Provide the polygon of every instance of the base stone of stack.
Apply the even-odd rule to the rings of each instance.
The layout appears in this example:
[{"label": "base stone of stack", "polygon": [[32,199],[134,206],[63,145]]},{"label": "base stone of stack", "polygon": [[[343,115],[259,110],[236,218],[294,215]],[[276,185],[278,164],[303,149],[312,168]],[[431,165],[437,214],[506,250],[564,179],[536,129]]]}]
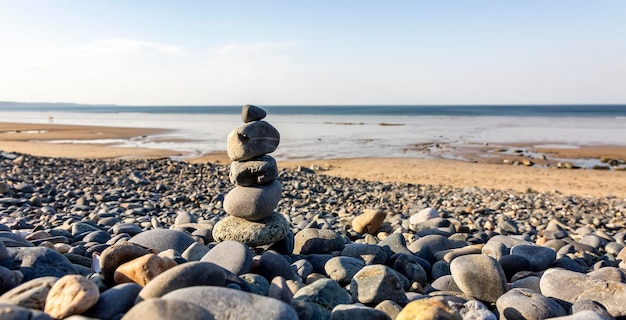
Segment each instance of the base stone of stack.
[{"label": "base stone of stack", "polygon": [[267,218],[257,221],[249,221],[245,219],[233,216],[227,216],[216,223],[213,229],[213,237],[217,242],[228,240],[232,240],[240,242],[252,247],[267,245],[278,241],[286,237],[290,229],[289,223],[281,214],[274,212]]}]

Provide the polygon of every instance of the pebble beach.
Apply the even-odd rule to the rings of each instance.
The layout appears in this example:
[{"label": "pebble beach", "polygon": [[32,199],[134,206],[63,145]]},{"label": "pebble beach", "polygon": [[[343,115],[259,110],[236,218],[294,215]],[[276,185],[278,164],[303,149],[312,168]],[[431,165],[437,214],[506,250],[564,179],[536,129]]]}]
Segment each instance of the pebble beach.
[{"label": "pebble beach", "polygon": [[[350,172],[350,159],[275,163],[270,157],[276,146],[249,146],[256,143],[278,144],[279,134],[268,129],[263,114],[244,110],[243,123],[232,131],[244,140],[228,142],[228,154],[215,154],[191,161],[171,160],[169,151],[150,150],[148,155],[129,148],[94,147],[95,153],[126,152],[109,157],[86,156],[76,148],[73,155],[59,155],[60,145],[38,148],[47,155],[20,149],[38,142],[2,142],[0,161],[0,318],[12,319],[522,319],[618,319],[626,317],[626,203],[623,171],[563,170],[518,166],[426,160],[407,164],[409,160],[390,160],[379,175],[362,176]],[[455,170],[472,173],[464,182],[445,180],[445,173]],[[508,183],[487,184],[493,180],[479,174],[492,171],[509,178]],[[403,163],[405,180],[389,174],[396,165],[401,173]],[[417,165],[424,176],[412,175]],[[514,173],[529,180],[521,184]],[[241,154],[232,150],[239,142]],[[119,159],[133,155],[141,158]]]}]

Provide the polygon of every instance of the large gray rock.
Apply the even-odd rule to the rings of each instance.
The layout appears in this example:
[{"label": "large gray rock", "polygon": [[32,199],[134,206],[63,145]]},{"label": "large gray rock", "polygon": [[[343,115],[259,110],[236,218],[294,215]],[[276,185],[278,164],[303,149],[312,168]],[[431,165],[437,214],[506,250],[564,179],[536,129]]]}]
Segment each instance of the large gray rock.
[{"label": "large gray rock", "polygon": [[211,286],[194,286],[173,291],[163,296],[162,299],[169,300],[180,300],[194,303],[206,309],[217,319],[231,319],[234,314],[239,319],[293,320],[298,318],[296,312],[290,305],[278,300],[255,294],[227,288]]},{"label": "large gray rock", "polygon": [[471,254],[458,257],[450,262],[450,270],[453,278],[458,287],[465,293],[477,299],[489,302],[495,302],[507,289],[507,281],[503,270],[498,262],[493,258],[483,254]]},{"label": "large gray rock", "polygon": [[245,161],[275,151],[279,144],[280,140],[280,133],[271,125],[264,121],[254,121],[245,124],[235,129],[228,135],[227,142],[227,153],[230,159],[234,161]]},{"label": "large gray rock", "polygon": [[557,268],[552,268],[545,271],[541,278],[540,285],[541,291],[543,295],[563,300],[572,303],[582,299],[597,301],[606,307],[607,311],[614,317],[621,317],[626,316],[626,304],[622,303],[626,300],[626,284],[620,282],[595,279],[585,274]]},{"label": "large gray rock", "polygon": [[233,184],[246,187],[247,186],[263,185],[271,182],[277,179],[278,175],[278,169],[276,161],[274,158],[268,155],[264,155],[245,161],[233,161],[230,166],[230,175],[229,173],[230,180]]},{"label": "large gray rock", "polygon": [[220,267],[212,263],[206,262],[189,262],[171,268],[160,274],[149,282],[139,293],[137,298],[137,302],[151,298],[157,298],[175,290],[187,287],[200,285],[201,286],[209,285],[218,286],[224,286],[225,282],[225,271]]},{"label": "large gray rock", "polygon": [[28,281],[33,279],[47,276],[60,277],[70,274],[77,274],[77,270],[66,257],[54,250],[44,247],[13,247],[8,249],[9,257],[4,261],[3,265],[8,268],[14,270],[19,270],[24,275],[23,282]]},{"label": "large gray rock", "polygon": [[0,303],[3,303],[17,305],[25,308],[39,310],[43,310],[48,293],[53,284],[59,279],[59,277],[47,276],[38,278],[25,282],[0,296]]},{"label": "large gray rock", "polygon": [[142,287],[135,283],[124,283],[108,289],[101,294],[96,304],[82,314],[85,316],[103,320],[120,319],[118,317],[125,313],[134,306],[134,302]]},{"label": "large gray rock", "polygon": [[365,266],[365,262],[362,260],[357,258],[341,256],[331,258],[327,261],[324,267],[326,274],[332,279],[338,282],[339,284],[344,286],[350,283],[354,275],[361,270]]},{"label": "large gray rock", "polygon": [[180,231],[169,229],[155,229],[142,232],[129,239],[129,242],[137,244],[155,250],[156,252],[160,252],[172,249],[180,253],[184,252],[195,240],[187,234]]},{"label": "large gray rock", "polygon": [[500,297],[496,302],[496,306],[500,315],[500,319],[543,319],[567,315],[567,311],[555,301],[529,289],[512,289]]},{"label": "large gray rock", "polygon": [[279,181],[275,180],[268,184],[248,187],[237,186],[233,189],[229,191],[224,200],[224,210],[230,215],[254,221],[263,219],[271,215],[281,198],[282,194],[282,187]]},{"label": "large gray rock", "polygon": [[350,286],[353,300],[362,303],[375,305],[385,300],[391,300],[402,305],[407,302],[407,298],[405,294],[402,282],[396,271],[384,265],[371,265],[363,268],[353,276]]},{"label": "large gray rock", "polygon": [[510,255],[516,255],[521,256],[525,258],[530,262],[531,270],[534,271],[541,271],[547,269],[550,265],[556,258],[556,251],[548,247],[541,246],[529,244],[522,244],[514,246],[510,249]]},{"label": "large gray rock", "polygon": [[274,212],[267,218],[257,221],[249,221],[242,218],[231,216],[225,217],[216,223],[213,229],[213,238],[217,241],[234,240],[252,247],[270,244],[278,241],[286,237],[290,229],[289,223],[281,214]]},{"label": "large gray rock", "polygon": [[122,320],[144,320],[148,319],[163,320],[177,320],[183,318],[187,320],[212,320],[216,318],[206,309],[196,304],[184,301],[159,299],[150,299],[141,302],[132,307],[122,318]]},{"label": "large gray rock", "polygon": [[229,240],[217,244],[202,257],[201,261],[213,263],[235,274],[240,275],[249,272],[252,266],[253,255],[249,248],[240,242]]}]

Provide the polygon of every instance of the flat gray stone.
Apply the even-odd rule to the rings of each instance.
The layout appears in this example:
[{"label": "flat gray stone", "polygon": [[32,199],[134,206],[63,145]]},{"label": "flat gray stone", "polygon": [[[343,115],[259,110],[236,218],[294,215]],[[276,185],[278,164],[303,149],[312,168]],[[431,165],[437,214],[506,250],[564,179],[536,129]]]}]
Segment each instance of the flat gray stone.
[{"label": "flat gray stone", "polygon": [[521,256],[527,259],[530,263],[531,271],[541,271],[547,269],[550,265],[550,264],[556,260],[556,251],[548,247],[541,246],[530,244],[522,244],[520,245],[516,245],[511,248],[510,253],[512,255],[516,255]]},{"label": "flat gray stone", "polygon": [[9,269],[21,271],[24,276],[23,281],[28,281],[33,279],[47,276],[60,277],[71,274],[77,274],[77,270],[66,257],[54,250],[44,247],[14,247],[8,248],[9,258],[4,261],[3,265]]},{"label": "flat gray stone", "polygon": [[201,261],[213,263],[235,274],[240,275],[249,272],[252,267],[253,254],[247,246],[240,242],[230,240],[226,240],[217,244],[216,246],[211,249],[202,257]]},{"label": "flat gray stone", "polygon": [[122,320],[145,320],[149,319],[170,320],[178,320],[183,318],[187,320],[212,320],[216,318],[206,309],[196,304],[184,301],[159,299],[150,299],[141,302],[132,307],[122,318]]},{"label": "flat gray stone", "polygon": [[280,133],[271,125],[264,121],[254,121],[245,124],[235,129],[228,135],[227,142],[227,154],[232,161],[245,161],[275,151],[279,144],[280,140]]},{"label": "flat gray stone", "polygon": [[156,252],[160,252],[172,249],[180,253],[185,251],[189,245],[190,245],[196,241],[190,236],[180,231],[168,229],[154,229],[142,232],[129,239],[128,242],[134,243],[155,250]]},{"label": "flat gray stone", "polygon": [[274,158],[268,155],[264,155],[245,161],[233,161],[230,165],[230,171],[229,176],[230,180],[233,184],[246,187],[267,184],[277,179],[278,177],[278,169],[276,161]]},{"label": "flat gray stone", "polygon": [[59,279],[59,277],[48,276],[44,277],[36,278],[23,283],[0,296],[0,303],[3,303],[17,305],[25,308],[39,310],[43,310],[48,293],[53,284]]},{"label": "flat gray stone", "polygon": [[290,305],[278,300],[255,294],[227,288],[211,286],[194,286],[173,291],[163,296],[162,299],[169,300],[181,300],[197,304],[210,312],[217,319],[230,319],[234,315],[239,319],[293,320],[298,318],[296,312]]},{"label": "flat gray stone", "polygon": [[294,254],[301,254],[305,255],[330,253],[334,251],[341,251],[344,249],[345,245],[343,240],[339,233],[329,229],[322,229],[309,228],[299,231],[294,237]]},{"label": "flat gray stone", "polygon": [[212,263],[206,262],[189,262],[171,268],[160,274],[149,282],[139,293],[137,297],[137,302],[151,298],[158,298],[172,291],[183,288],[193,286],[207,286],[205,285],[221,286],[225,286],[225,271],[220,267]]},{"label": "flat gray stone", "polygon": [[377,304],[385,300],[391,300],[397,303],[402,304],[406,303],[407,299],[402,282],[395,270],[383,265],[370,265],[363,268],[353,276],[350,286],[353,300],[365,304]]},{"label": "flat gray stone", "polygon": [[318,304],[327,309],[330,310],[341,304],[353,304],[350,294],[335,281],[330,279],[325,278],[316,281],[308,285],[301,288],[294,294],[293,299],[299,301]]},{"label": "flat gray stone", "polygon": [[502,295],[496,302],[497,309],[500,315],[500,319],[543,319],[567,315],[567,311],[555,301],[529,289],[523,289],[517,288],[509,291]]},{"label": "flat gray stone", "polygon": [[232,216],[238,217],[254,221],[263,219],[272,214],[282,196],[282,186],[278,180],[274,180],[268,184],[248,187],[238,186],[228,192],[223,203],[225,211]]},{"label": "flat gray stone", "polygon": [[108,320],[115,319],[119,316],[125,314],[128,310],[134,306],[134,302],[142,287],[135,283],[124,283],[108,289],[101,293],[97,302],[95,305],[83,313],[84,316],[90,317],[102,320]]},{"label": "flat gray stone", "polygon": [[354,275],[361,270],[365,266],[365,262],[363,260],[356,258],[344,256],[340,256],[331,258],[327,261],[324,267],[326,274],[333,280],[337,281],[340,285],[344,286],[350,283]]},{"label": "flat gray stone", "polygon": [[267,218],[257,221],[249,221],[245,219],[232,216],[225,217],[216,223],[213,229],[213,238],[217,241],[231,240],[240,242],[248,246],[252,247],[270,244],[278,241],[282,239],[286,236],[290,229],[289,223],[281,214],[274,212]]}]

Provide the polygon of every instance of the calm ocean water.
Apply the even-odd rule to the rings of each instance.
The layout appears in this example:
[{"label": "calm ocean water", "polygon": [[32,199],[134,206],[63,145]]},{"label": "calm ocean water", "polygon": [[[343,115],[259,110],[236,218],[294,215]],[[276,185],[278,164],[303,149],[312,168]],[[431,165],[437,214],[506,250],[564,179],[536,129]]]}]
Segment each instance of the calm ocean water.
[{"label": "calm ocean water", "polygon": [[[430,157],[455,158],[455,148],[470,145],[519,143],[548,144],[559,147],[575,147],[581,145],[626,145],[626,105],[535,105],[531,106],[260,106],[268,112],[267,120],[281,132],[281,145],[272,155],[279,159],[288,159],[366,157]],[[139,137],[128,140],[97,140],[85,142],[111,144],[120,146],[168,149],[184,152],[191,156],[225,151],[227,134],[241,124],[240,106],[135,106],[17,103],[0,103],[0,121],[11,122],[68,124],[171,129],[168,133],[159,136]],[[416,151],[414,145],[435,143],[446,146],[428,153]],[[86,141],[56,141],[67,143],[78,143]]]},{"label": "calm ocean water", "polygon": [[[408,116],[509,116],[570,117],[626,117],[626,105],[465,105],[461,106],[451,105],[432,106],[422,105],[384,105],[352,106],[348,105],[326,106],[262,106],[268,113],[280,115],[385,115]],[[134,106],[112,105],[91,105],[52,103],[22,103],[0,102],[0,111],[66,112],[85,113],[150,113],[173,114],[239,114],[241,106]]]}]

